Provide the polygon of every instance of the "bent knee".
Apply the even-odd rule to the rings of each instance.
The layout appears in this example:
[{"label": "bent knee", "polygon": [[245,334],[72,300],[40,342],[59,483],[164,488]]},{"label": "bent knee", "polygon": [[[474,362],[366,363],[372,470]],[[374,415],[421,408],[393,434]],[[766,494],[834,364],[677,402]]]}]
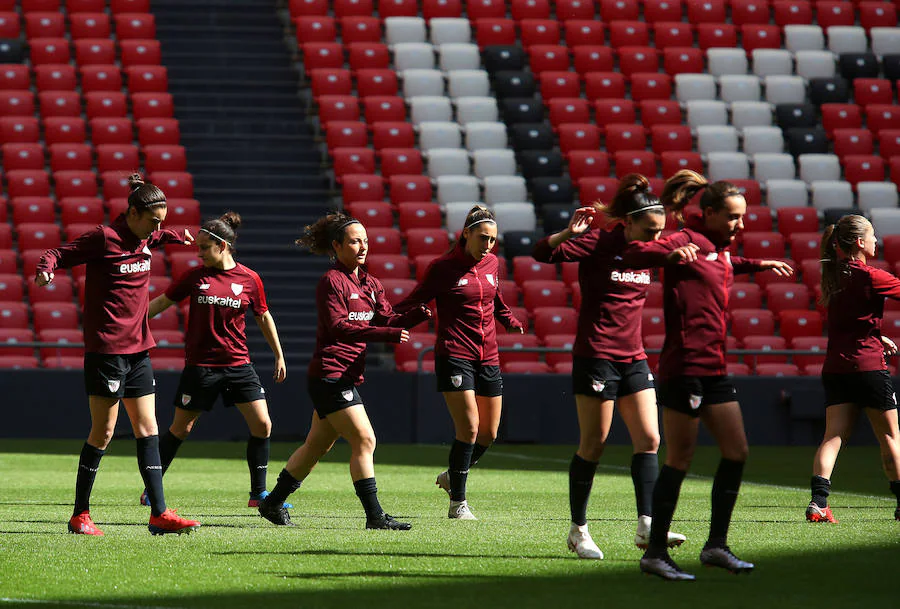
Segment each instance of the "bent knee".
[{"label": "bent knee", "polygon": [[374,453],[376,446],[376,439],[374,433],[370,434],[366,433],[359,436],[354,440],[352,448],[357,452],[364,453]]},{"label": "bent knee", "polygon": [[597,461],[602,457],[606,444],[606,439],[601,437],[591,437],[582,439],[578,452],[581,457],[588,461]]},{"label": "bent knee", "polygon": [[658,433],[636,438],[633,441],[634,453],[657,453],[660,445],[660,437]]}]

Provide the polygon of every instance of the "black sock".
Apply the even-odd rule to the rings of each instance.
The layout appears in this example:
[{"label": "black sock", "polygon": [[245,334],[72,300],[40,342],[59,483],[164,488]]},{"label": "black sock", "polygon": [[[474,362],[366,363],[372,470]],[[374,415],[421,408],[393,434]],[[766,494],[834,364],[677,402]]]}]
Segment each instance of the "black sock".
[{"label": "black sock", "polygon": [[163,475],[163,469],[161,464],[159,448],[159,435],[154,435],[136,439],[138,465],[150,503],[152,516],[158,516],[166,510],[162,479]]},{"label": "black sock", "polygon": [[574,524],[581,526],[586,524],[586,512],[594,476],[599,463],[587,461],[575,454],[570,462],[569,475],[569,493],[571,520]]},{"label": "black sock", "polygon": [[727,544],[727,535],[733,511],[741,484],[744,462],[722,458],[716,472],[713,483],[711,497],[712,506],[709,539],[706,546],[722,547]]},{"label": "black sock", "polygon": [[464,501],[466,498],[466,483],[475,444],[465,443],[455,439],[453,442],[449,455],[449,463],[448,472],[450,483],[450,497],[452,501]]},{"label": "black sock", "polygon": [[79,464],[76,479],[76,489],[73,516],[89,510],[90,498],[92,488],[100,462],[105,452],[85,442],[80,453]]},{"label": "black sock", "polygon": [[470,463],[470,468],[475,466],[479,460],[490,447],[490,445],[485,446],[477,442],[475,442]]},{"label": "black sock", "polygon": [[266,490],[267,472],[270,449],[270,440],[268,437],[264,438],[259,438],[251,435],[248,438],[246,454],[248,466],[250,474],[251,488],[251,494],[258,495]]},{"label": "black sock", "polygon": [[174,459],[183,441],[172,433],[170,430],[166,430],[159,438],[159,448],[160,458],[164,475],[167,470]]},{"label": "black sock", "polygon": [[900,480],[890,481],[890,489],[897,499],[897,505],[900,509]]},{"label": "black sock", "polygon": [[811,501],[820,508],[823,509],[828,507],[828,501],[827,499],[830,494],[831,482],[829,479],[820,476],[814,475],[811,478]]},{"label": "black sock", "polygon": [[649,547],[650,552],[661,553],[666,551],[669,532],[682,485],[686,472],[663,464],[653,490],[652,503],[652,520]]},{"label": "black sock", "polygon": [[291,494],[301,487],[302,481],[295,478],[285,469],[282,469],[279,475],[275,486],[267,498],[270,501],[278,502],[275,504],[281,506],[288,497]]},{"label": "black sock", "polygon": [[362,504],[368,520],[374,518],[381,516],[384,512],[379,503],[377,496],[377,489],[375,477],[358,480],[353,483],[356,493]]},{"label": "black sock", "polygon": [[652,500],[653,490],[658,474],[658,459],[656,453],[638,453],[633,455],[631,465],[631,473],[635,492],[636,504],[638,516],[650,516],[652,512]]}]

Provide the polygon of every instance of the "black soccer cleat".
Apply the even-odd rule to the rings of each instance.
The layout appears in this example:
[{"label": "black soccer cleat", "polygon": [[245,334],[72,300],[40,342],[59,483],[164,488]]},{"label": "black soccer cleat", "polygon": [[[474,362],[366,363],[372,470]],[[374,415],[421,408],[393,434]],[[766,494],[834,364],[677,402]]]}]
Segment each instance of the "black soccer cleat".
[{"label": "black soccer cleat", "polygon": [[647,552],[640,560],[640,569],[642,573],[649,575],[655,575],[669,581],[693,581],[696,579],[694,575],[682,570],[667,553],[662,555],[652,556]]},{"label": "black soccer cleat", "polygon": [[288,510],[282,505],[275,505],[267,498],[259,501],[257,508],[260,516],[266,519],[275,525],[284,526],[293,526]]},{"label": "black soccer cleat", "polygon": [[900,506],[899,506],[895,509],[894,516],[895,520],[900,521]]},{"label": "black soccer cleat", "polygon": [[405,531],[411,529],[411,524],[397,521],[393,517],[386,513],[382,513],[381,515],[373,518],[367,518],[366,529],[391,530],[398,530]]},{"label": "black soccer cleat", "polygon": [[700,555],[700,561],[704,566],[713,567],[719,567],[727,570],[734,574],[749,573],[754,569],[755,564],[739,559],[733,554],[728,546],[711,546],[703,549]]}]

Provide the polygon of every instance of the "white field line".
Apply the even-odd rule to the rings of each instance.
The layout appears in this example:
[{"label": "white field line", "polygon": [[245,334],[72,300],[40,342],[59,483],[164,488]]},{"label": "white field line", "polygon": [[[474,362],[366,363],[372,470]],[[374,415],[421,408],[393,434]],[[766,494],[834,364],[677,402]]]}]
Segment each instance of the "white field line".
[{"label": "white field line", "polygon": [[[516,460],[551,463],[567,464],[571,461],[566,459],[547,457],[538,457],[524,454],[496,451],[491,451],[491,458],[503,457]],[[808,493],[810,489],[790,486],[748,481],[744,480],[741,485]],[[886,496],[876,496],[860,493],[840,491],[841,495],[863,498],[881,501],[894,501],[894,498]],[[602,463],[598,465],[598,469],[630,473],[630,468],[625,466],[609,465]],[[713,477],[688,473],[687,478],[713,481]],[[419,445],[446,450],[446,447],[435,445]]]}]

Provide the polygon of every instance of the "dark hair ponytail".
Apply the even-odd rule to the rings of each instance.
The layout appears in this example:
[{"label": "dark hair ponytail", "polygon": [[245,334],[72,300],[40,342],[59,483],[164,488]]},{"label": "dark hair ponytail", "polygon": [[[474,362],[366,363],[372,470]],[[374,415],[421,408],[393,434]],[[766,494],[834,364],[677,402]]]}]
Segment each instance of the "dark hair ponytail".
[{"label": "dark hair ponytail", "polygon": [[128,183],[131,191],[128,197],[128,206],[133,207],[140,213],[151,210],[166,207],[166,196],[160,188],[144,179],[140,173],[133,173],[128,178]]},{"label": "dark hair ponytail", "polygon": [[237,230],[242,224],[241,216],[237,213],[229,210],[217,219],[209,220],[203,224],[200,230],[210,235],[213,239],[226,245],[233,251],[235,251],[235,244],[237,237]]},{"label": "dark hair ponytail", "polygon": [[827,306],[832,296],[840,291],[840,275],[847,272],[847,262],[858,240],[865,238],[866,232],[871,228],[871,224],[865,217],[858,215],[845,215],[835,224],[828,225],[824,230],[820,247],[820,262],[822,271],[820,283],[821,291],[820,303]]},{"label": "dark hair ponytail", "polygon": [[744,196],[737,186],[728,181],[719,181],[711,183],[699,173],[686,169],[679,171],[666,181],[661,200],[667,211],[671,212],[680,220],[684,219],[683,210],[699,192],[703,191],[699,204],[701,210],[710,209],[717,211],[723,208],[727,199],[733,196]]},{"label": "dark hair ponytail", "polygon": [[303,235],[294,242],[298,245],[308,248],[313,254],[334,256],[333,241],[343,242],[347,227],[353,224],[360,223],[357,219],[341,211],[336,211],[320,218],[313,224],[305,226]]},{"label": "dark hair ponytail", "polygon": [[617,220],[624,220],[629,217],[639,217],[647,213],[665,213],[659,198],[651,192],[651,186],[649,180],[641,174],[633,173],[625,176],[619,183],[615,195],[610,203],[594,202],[593,207],[603,213],[610,219]]}]

